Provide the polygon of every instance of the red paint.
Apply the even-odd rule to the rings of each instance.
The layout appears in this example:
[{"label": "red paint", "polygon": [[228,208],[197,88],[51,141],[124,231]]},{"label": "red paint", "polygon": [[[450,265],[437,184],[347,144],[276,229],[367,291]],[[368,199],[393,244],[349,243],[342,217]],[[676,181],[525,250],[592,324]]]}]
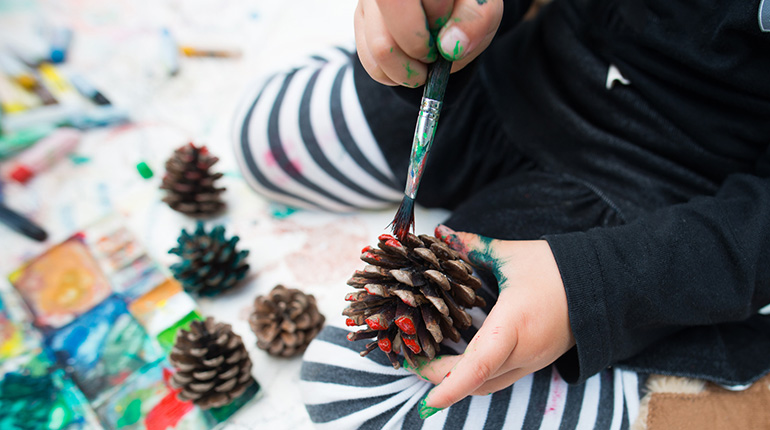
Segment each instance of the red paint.
[{"label": "red paint", "polygon": [[365,286],[364,289],[371,295],[376,295],[376,293],[369,289],[368,286]]},{"label": "red paint", "polygon": [[399,241],[394,238],[392,239],[390,239],[385,242],[386,245],[395,248],[403,248],[403,245]]},{"label": "red paint", "polygon": [[371,329],[376,330],[383,330],[387,329],[387,327],[381,324],[380,320],[378,319],[380,318],[376,319],[370,317],[365,320],[367,324]]},{"label": "red paint", "polygon": [[383,338],[378,340],[378,345],[381,350],[389,354],[392,350],[392,345],[391,341],[387,338]]},{"label": "red paint", "polygon": [[346,321],[346,325],[349,326],[357,326],[357,324],[355,322],[352,318],[347,318]]},{"label": "red paint", "polygon": [[377,238],[381,241],[386,242],[396,239],[394,237],[388,234],[382,234]]},{"label": "red paint", "polygon": [[421,348],[418,342],[414,339],[402,338],[402,339],[404,343],[413,353],[417,354],[421,352]]},{"label": "red paint", "polygon": [[346,336],[349,341],[354,341],[353,337],[355,333],[351,332],[346,335],[348,336]]},{"label": "red paint", "polygon": [[367,246],[363,248],[361,252],[363,254],[371,252],[373,250],[372,246]]},{"label": "red paint", "polygon": [[408,235],[409,231],[409,224],[406,225],[401,228],[394,229],[394,234],[402,241],[404,241]]},{"label": "red paint", "polygon": [[468,247],[460,240],[453,230],[443,225],[438,225],[434,231],[434,235],[441,240],[452,249],[458,252],[462,253],[467,254],[469,251]]},{"label": "red paint", "polygon": [[379,256],[370,252],[364,252],[364,255],[363,253],[362,258],[368,258],[373,259],[376,261],[380,261],[381,259]]},{"label": "red paint", "polygon": [[194,408],[193,403],[189,401],[183,402],[178,399],[177,395],[182,389],[173,390],[170,386],[169,382],[172,372],[168,369],[164,367],[163,372],[164,382],[170,391],[167,395],[150,410],[146,416],[144,424],[147,430],[165,430],[169,428],[175,428],[182,418]]},{"label": "red paint", "polygon": [[451,371],[449,372],[445,375],[444,379],[448,378],[451,374],[452,373]]},{"label": "red paint", "polygon": [[412,320],[407,317],[403,316],[398,318],[397,318],[395,322],[398,327],[405,333],[409,335],[413,335],[416,334],[416,328]]}]

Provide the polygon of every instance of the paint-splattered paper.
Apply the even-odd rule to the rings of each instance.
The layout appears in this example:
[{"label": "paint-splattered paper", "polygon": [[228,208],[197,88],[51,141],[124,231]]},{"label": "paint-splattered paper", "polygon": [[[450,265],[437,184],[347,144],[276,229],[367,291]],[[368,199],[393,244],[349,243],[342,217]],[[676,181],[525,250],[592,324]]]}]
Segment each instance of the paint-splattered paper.
[{"label": "paint-splattered paper", "polygon": [[35,316],[34,324],[44,328],[59,328],[69,323],[79,315],[87,311],[112,294],[110,284],[84,242],[84,235],[77,235],[51,249],[10,276],[10,280],[25,300]]},{"label": "paint-splattered paper", "polygon": [[59,360],[67,364],[72,370],[73,377],[88,398],[94,401],[107,390],[117,387],[133,373],[146,365],[162,358],[162,354],[156,342],[152,341],[142,327],[128,312],[125,304],[120,298],[113,296],[65,327],[50,336],[49,346]]},{"label": "paint-splattered paper", "polygon": [[77,234],[22,266],[9,277],[20,297],[15,301],[27,304],[28,311],[20,312],[26,319],[12,316],[0,299],[0,397],[0,429],[60,429],[64,430],[107,429],[158,430],[177,429],[204,430],[219,426],[241,407],[253,399],[260,389],[256,383],[240,398],[227,407],[203,411],[191,403],[179,401],[168,382],[173,370],[165,358],[179,329],[187,327],[192,320],[202,318],[193,299],[173,279],[169,279],[123,226],[113,218]]}]

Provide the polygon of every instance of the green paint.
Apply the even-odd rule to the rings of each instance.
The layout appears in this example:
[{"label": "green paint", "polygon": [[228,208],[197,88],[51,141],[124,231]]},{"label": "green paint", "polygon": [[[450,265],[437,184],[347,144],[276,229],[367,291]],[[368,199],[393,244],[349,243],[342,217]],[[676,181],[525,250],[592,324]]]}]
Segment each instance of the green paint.
[{"label": "green paint", "polygon": [[277,219],[284,219],[288,217],[294,213],[298,211],[298,209],[288,206],[280,205],[272,205],[270,211],[272,216]]},{"label": "green paint", "polygon": [[[403,362],[403,366],[406,370],[410,371],[415,374],[419,377],[428,382],[431,382],[429,378],[425,377],[422,373],[420,369],[425,363],[419,363],[418,361],[418,367],[412,367],[406,359]],[[419,360],[419,357],[415,359]]]},{"label": "green paint", "polygon": [[136,398],[129,403],[125,410],[123,414],[118,420],[116,424],[118,428],[130,426],[138,422],[142,417],[141,408],[142,402],[140,398]]},{"label": "green paint", "polygon": [[404,64],[404,67],[407,73],[407,79],[412,79],[412,77],[420,75],[418,74],[420,73],[411,68],[411,63],[412,62],[408,61]]},{"label": "green paint", "polygon": [[148,166],[146,162],[142,161],[136,165],[136,167],[139,173],[142,178],[147,179],[151,178],[153,176],[153,172],[151,168]]},{"label": "green paint", "polygon": [[438,412],[442,410],[442,408],[438,408],[432,407],[426,405],[427,396],[420,401],[419,411],[419,415],[421,419],[426,419]]},{"label": "green paint", "polygon": [[487,0],[476,0],[478,5],[483,5],[487,3]]},{"label": "green paint", "polygon": [[191,322],[197,320],[204,320],[196,311],[192,311],[183,318],[170,327],[165,330],[158,335],[157,339],[165,352],[170,352],[173,347],[177,331],[181,329],[189,330]]},{"label": "green paint", "polygon": [[494,275],[498,282],[499,291],[501,291],[507,287],[507,277],[502,273],[501,269],[506,262],[500,258],[492,247],[492,239],[484,236],[478,235],[479,239],[482,244],[483,248],[470,251],[468,257],[471,263],[482,269],[488,270],[490,272]]},{"label": "green paint", "polygon": [[390,49],[390,53],[393,53],[394,48],[392,46]]},{"label": "green paint", "polygon": [[453,53],[453,60],[459,59],[459,58],[463,51],[463,47],[460,45],[460,41],[458,40],[455,45]]},{"label": "green paint", "polygon": [[73,163],[77,165],[84,164],[90,161],[90,158],[88,157],[76,154],[70,154],[68,157]]}]

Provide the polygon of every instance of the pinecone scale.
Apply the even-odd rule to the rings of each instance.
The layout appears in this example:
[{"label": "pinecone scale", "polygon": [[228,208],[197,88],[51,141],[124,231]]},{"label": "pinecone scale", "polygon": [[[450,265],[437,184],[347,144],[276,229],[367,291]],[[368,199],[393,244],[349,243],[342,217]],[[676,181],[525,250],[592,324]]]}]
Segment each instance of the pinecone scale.
[{"label": "pinecone scale", "polygon": [[486,304],[476,292],[481,286],[481,281],[473,275],[473,268],[461,259],[459,255],[436,238],[428,235],[416,236],[410,233],[402,242],[390,235],[380,235],[377,249],[369,246],[362,250],[361,260],[369,264],[362,270],[356,271],[347,284],[358,290],[347,294],[345,299],[351,302],[343,312],[348,326],[366,326],[361,330],[349,333],[348,340],[373,339],[360,354],[364,356],[378,347],[386,353],[395,369],[402,365],[397,354],[402,353],[408,362],[414,366],[416,356],[432,359],[438,352],[440,344],[446,337],[456,342],[460,340],[460,331],[471,326],[471,317],[465,309]]}]

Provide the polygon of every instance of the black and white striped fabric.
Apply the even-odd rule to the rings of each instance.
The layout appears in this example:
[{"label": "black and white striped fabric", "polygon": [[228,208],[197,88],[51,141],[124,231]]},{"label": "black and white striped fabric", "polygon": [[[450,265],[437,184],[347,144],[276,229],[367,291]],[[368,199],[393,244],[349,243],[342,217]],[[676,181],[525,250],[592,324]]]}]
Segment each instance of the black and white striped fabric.
[{"label": "black and white striped fabric", "polygon": [[[348,328],[327,325],[304,353],[301,375],[301,392],[309,414],[318,429],[437,429],[490,430],[497,429],[588,430],[627,430],[636,418],[647,375],[615,368],[606,370],[590,378],[583,384],[569,386],[552,366],[525,377],[512,386],[487,396],[472,396],[425,420],[418,417],[419,402],[434,385],[407,371],[393,369],[388,358],[377,349],[363,358],[358,354],[369,340],[354,342],[347,341]],[[488,310],[475,308],[468,311],[473,319],[473,327],[462,333],[463,339],[458,344],[445,339],[441,347],[441,354],[460,354],[483,322]],[[481,292],[487,303],[494,303],[494,293],[485,284]]]},{"label": "black and white striped fabric", "polygon": [[237,159],[247,181],[255,190],[269,198],[296,207],[321,209],[342,212],[357,209],[379,209],[399,203],[403,196],[403,185],[399,187],[368,126],[355,91],[350,51],[339,48],[311,58],[308,64],[285,73],[274,75],[262,82],[250,92],[236,113],[233,139]]}]

